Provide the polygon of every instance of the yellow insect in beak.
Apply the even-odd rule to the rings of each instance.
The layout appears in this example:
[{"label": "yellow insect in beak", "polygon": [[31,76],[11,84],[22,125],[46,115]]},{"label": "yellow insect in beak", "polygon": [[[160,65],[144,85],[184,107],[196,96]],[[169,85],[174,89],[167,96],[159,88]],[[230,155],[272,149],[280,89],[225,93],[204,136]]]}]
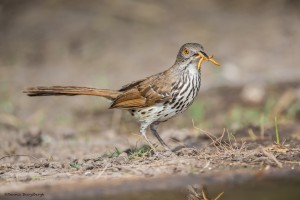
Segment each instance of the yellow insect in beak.
[{"label": "yellow insect in beak", "polygon": [[198,70],[200,70],[202,62],[205,61],[209,61],[218,66],[220,66],[220,64],[216,61],[213,59],[213,55],[209,56],[204,52],[203,51],[199,51],[198,54],[199,55],[195,58],[200,58],[199,62],[198,63]]}]

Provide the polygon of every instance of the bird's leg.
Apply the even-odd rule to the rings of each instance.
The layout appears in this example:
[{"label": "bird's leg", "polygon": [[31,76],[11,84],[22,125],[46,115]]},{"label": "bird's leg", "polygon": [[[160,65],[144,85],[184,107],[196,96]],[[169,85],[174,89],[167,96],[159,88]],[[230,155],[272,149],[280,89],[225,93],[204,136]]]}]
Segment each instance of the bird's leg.
[{"label": "bird's leg", "polygon": [[150,125],[150,129],[153,134],[158,140],[161,144],[166,150],[171,151],[171,150],[168,146],[159,135],[157,131],[158,125],[157,123],[153,123]]},{"label": "bird's leg", "polygon": [[140,129],[140,133],[144,138],[154,152],[156,152],[156,149],[150,141],[146,135],[146,130],[147,126],[146,126],[142,124],[141,123]]}]

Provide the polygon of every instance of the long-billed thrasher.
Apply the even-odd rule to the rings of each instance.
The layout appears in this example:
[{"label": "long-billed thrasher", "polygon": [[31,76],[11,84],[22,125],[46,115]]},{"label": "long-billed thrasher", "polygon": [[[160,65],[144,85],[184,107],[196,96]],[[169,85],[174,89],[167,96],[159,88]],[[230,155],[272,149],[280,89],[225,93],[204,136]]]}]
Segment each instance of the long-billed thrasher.
[{"label": "long-billed thrasher", "polygon": [[157,131],[157,127],[159,123],[164,122],[187,109],[193,102],[199,91],[201,83],[201,64],[203,60],[210,61],[216,65],[219,65],[213,58],[212,56],[208,56],[201,45],[197,43],[185,43],[180,49],[175,62],[173,66],[162,72],[140,80],[131,83],[124,86],[119,90],[99,89],[86,87],[66,86],[36,87],[27,88],[24,92],[29,96],[74,95],[87,95],[100,96],[111,100],[110,108],[118,108],[128,110],[134,118],[136,118],[140,123],[140,134],[143,135],[147,142],[153,147],[146,135],[146,130],[149,125],[151,131],[161,144],[161,145],[167,149],[169,148],[159,135]]}]

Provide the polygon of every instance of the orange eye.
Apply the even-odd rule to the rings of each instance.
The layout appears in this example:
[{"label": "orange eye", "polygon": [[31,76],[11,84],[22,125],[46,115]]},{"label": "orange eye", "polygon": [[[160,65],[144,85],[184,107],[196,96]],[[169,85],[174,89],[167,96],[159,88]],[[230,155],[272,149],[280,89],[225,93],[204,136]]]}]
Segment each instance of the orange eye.
[{"label": "orange eye", "polygon": [[183,49],[184,54],[189,54],[189,50],[185,48],[184,51]]}]

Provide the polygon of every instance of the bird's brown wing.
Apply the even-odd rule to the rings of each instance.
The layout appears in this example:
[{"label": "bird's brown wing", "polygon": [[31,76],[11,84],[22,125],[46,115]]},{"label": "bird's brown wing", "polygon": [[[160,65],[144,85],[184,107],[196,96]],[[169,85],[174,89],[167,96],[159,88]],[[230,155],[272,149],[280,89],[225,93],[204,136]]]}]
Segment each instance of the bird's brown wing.
[{"label": "bird's brown wing", "polygon": [[139,84],[147,79],[146,77],[146,79],[138,80],[139,81],[134,81],[121,87],[122,88],[118,91],[125,91],[130,89],[134,87],[139,85]]},{"label": "bird's brown wing", "polygon": [[113,102],[110,108],[122,108],[127,109],[148,107],[153,105],[157,103],[163,102],[171,99],[169,91],[170,84],[164,76],[166,76],[162,73],[160,74],[146,78],[147,79],[137,81],[127,85],[123,86],[119,91],[123,91],[123,94],[119,95]]}]

